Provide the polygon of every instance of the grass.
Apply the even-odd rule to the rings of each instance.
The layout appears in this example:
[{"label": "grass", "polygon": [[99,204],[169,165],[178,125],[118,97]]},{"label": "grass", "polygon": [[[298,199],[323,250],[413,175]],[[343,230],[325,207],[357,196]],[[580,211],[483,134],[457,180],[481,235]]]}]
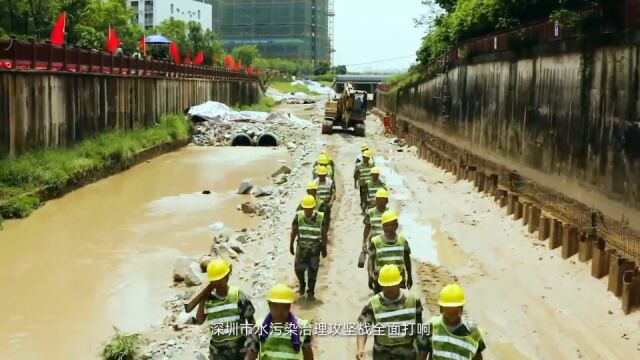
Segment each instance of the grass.
[{"label": "grass", "polygon": [[55,149],[27,152],[16,157],[11,157],[0,159],[0,204],[0,216],[6,218],[21,218],[27,216],[41,204],[37,196],[25,196],[15,199],[16,196],[37,190],[46,187],[51,187],[55,190],[61,189],[71,180],[79,178],[90,171],[103,168],[110,164],[123,162],[132,159],[135,154],[148,147],[177,140],[184,140],[189,137],[190,126],[187,120],[181,115],[164,115],[153,127],[144,129],[136,129],[126,133],[118,131],[108,132],[82,142],[71,148],[65,149]]},{"label": "grass", "polygon": [[269,86],[281,92],[286,93],[293,93],[300,92],[304,93],[308,95],[319,95],[311,90],[306,86],[302,85],[292,85],[288,82],[279,81],[275,81],[271,82]]},{"label": "grass", "polygon": [[136,357],[141,340],[139,334],[123,335],[116,329],[116,334],[105,346],[102,352],[102,358],[105,360],[132,360]]},{"label": "grass", "polygon": [[275,105],[275,101],[271,97],[267,96],[262,96],[257,104],[250,105],[246,105],[242,106],[238,105],[234,106],[235,111],[251,111],[270,112]]}]

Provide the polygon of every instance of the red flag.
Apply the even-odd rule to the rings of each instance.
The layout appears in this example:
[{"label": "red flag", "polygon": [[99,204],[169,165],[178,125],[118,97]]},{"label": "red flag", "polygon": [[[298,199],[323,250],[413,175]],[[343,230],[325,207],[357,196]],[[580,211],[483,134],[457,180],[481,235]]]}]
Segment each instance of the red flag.
[{"label": "red flag", "polygon": [[187,51],[185,62],[186,65],[190,65],[191,63],[190,55],[190,51],[188,48]]},{"label": "red flag", "polygon": [[224,65],[227,69],[231,67],[230,58],[230,56],[229,55],[225,55],[224,58]]},{"label": "red flag", "polygon": [[51,31],[50,38],[51,44],[54,45],[59,46],[64,44],[64,37],[66,18],[66,13],[64,12],[60,14],[54,26]]},{"label": "red flag", "polygon": [[204,55],[202,50],[198,52],[194,58],[193,63],[196,65],[201,65],[204,59]]},{"label": "red flag", "polygon": [[238,60],[238,61],[235,68],[236,71],[240,71],[242,69],[242,65],[241,60]]},{"label": "red flag", "polygon": [[249,65],[248,67],[247,65],[246,72],[248,74],[253,74],[253,70],[251,65]]},{"label": "red flag", "polygon": [[115,32],[111,27],[109,24],[108,32],[108,36],[106,42],[106,50],[111,53],[114,53],[120,45],[120,41],[117,36]]},{"label": "red flag", "polygon": [[146,42],[144,34],[143,36],[139,41],[139,46],[142,52],[143,57],[146,57]]},{"label": "red flag", "polygon": [[171,42],[169,48],[169,52],[173,59],[176,64],[180,64],[181,62],[179,51],[175,43]]}]

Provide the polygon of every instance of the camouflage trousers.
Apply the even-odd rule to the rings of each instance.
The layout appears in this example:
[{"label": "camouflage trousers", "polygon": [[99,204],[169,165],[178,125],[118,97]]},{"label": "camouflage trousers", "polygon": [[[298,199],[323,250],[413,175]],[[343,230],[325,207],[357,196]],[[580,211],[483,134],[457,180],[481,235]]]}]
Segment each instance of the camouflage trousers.
[{"label": "camouflage trousers", "polygon": [[[296,250],[294,262],[294,269],[300,284],[300,289],[305,289],[306,284],[307,293],[312,295],[315,294],[315,287],[321,254],[320,248],[313,249],[303,248],[298,246]],[[305,281],[305,271],[307,274],[307,281]]]},{"label": "camouflage trousers", "polygon": [[373,360],[415,360],[417,355],[413,344],[397,346],[384,346],[374,343],[373,352]]},{"label": "camouflage trousers", "polygon": [[241,339],[223,342],[224,343],[216,343],[210,342],[209,347],[209,360],[243,360],[245,356],[245,339],[241,337]]},{"label": "camouflage trousers", "polygon": [[367,209],[369,208],[368,195],[364,186],[362,183],[359,187],[360,199],[360,206],[362,210],[363,214],[366,213]]}]

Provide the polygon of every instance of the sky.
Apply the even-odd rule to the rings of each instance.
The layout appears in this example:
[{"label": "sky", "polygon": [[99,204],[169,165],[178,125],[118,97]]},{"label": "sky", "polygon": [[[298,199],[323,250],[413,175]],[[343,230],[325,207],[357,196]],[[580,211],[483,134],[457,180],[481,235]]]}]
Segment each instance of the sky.
[{"label": "sky", "polygon": [[[415,28],[412,19],[426,12],[426,7],[421,4],[420,0],[334,0],[335,13],[334,40],[334,65],[347,65],[348,71],[362,72],[383,71],[405,71],[415,60],[415,53],[419,47],[424,33],[424,28]],[[351,65],[356,64],[375,62],[398,57],[406,57],[402,59],[363,65]]]}]

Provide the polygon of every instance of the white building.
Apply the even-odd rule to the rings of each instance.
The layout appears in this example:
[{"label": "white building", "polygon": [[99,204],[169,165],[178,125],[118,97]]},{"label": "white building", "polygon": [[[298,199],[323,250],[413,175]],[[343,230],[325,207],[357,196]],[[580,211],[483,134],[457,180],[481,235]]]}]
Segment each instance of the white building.
[{"label": "white building", "polygon": [[163,21],[172,17],[186,22],[193,21],[199,22],[204,30],[208,29],[212,29],[212,9],[211,0],[128,0],[129,5],[133,8],[135,19],[140,25],[147,29],[157,25]]}]

